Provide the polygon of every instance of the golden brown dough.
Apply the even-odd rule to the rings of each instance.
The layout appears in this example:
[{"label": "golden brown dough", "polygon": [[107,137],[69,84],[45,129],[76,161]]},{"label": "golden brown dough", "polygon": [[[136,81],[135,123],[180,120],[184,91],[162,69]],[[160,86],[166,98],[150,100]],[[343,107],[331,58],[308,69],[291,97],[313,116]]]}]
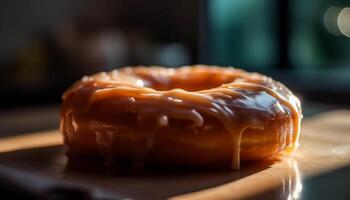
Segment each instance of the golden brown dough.
[{"label": "golden brown dough", "polygon": [[71,151],[79,155],[101,155],[107,160],[131,160],[136,165],[142,165],[148,162],[175,165],[199,166],[231,164],[233,168],[239,168],[240,160],[248,160],[259,159],[274,155],[287,149],[292,149],[297,145],[301,116],[300,101],[284,85],[260,74],[250,73],[237,69],[198,65],[169,69],[158,67],[127,67],[107,73],[103,72],[89,77],[84,77],[70,88],[63,96],[63,103],[61,113],[61,131],[64,137],[64,141]]}]

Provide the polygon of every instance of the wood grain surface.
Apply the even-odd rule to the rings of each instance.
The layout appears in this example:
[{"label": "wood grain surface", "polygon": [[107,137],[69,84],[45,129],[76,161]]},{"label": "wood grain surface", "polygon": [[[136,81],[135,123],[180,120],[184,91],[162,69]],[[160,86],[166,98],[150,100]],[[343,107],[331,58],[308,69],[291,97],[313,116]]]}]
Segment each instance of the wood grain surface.
[{"label": "wood grain surface", "polygon": [[28,134],[21,136],[0,138],[0,164],[43,176],[96,186],[131,199],[196,199],[200,200],[219,199],[279,199],[298,198],[302,190],[302,180],[309,177],[317,176],[350,164],[350,111],[340,110],[321,114],[303,121],[300,139],[300,147],[291,155],[283,155],[273,160],[242,163],[241,170],[236,171],[220,169],[193,170],[187,169],[150,169],[139,171],[113,166],[106,166],[95,160],[93,161],[88,159],[74,160],[68,159],[65,153],[66,151],[62,143],[60,134],[57,130]]}]

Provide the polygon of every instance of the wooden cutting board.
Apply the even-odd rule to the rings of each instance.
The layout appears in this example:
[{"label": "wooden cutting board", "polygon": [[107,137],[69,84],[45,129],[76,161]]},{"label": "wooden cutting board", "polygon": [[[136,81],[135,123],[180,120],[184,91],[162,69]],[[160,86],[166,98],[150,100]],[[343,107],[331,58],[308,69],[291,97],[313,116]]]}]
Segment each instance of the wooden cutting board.
[{"label": "wooden cutting board", "polygon": [[305,120],[302,125],[299,149],[291,155],[284,155],[277,159],[263,162],[253,162],[243,163],[241,169],[237,171],[227,170],[203,170],[171,171],[157,170],[138,172],[128,171],[121,169],[108,167],[98,163],[84,160],[78,161],[71,161],[67,159],[58,130],[30,134],[14,137],[0,138],[0,164],[33,173],[79,183],[87,184],[102,188],[123,196],[134,199],[196,199],[200,200],[219,199],[240,199],[244,198],[275,199],[294,197],[298,197],[302,190],[302,179],[323,174],[350,164],[350,111],[342,110],[325,113]]}]

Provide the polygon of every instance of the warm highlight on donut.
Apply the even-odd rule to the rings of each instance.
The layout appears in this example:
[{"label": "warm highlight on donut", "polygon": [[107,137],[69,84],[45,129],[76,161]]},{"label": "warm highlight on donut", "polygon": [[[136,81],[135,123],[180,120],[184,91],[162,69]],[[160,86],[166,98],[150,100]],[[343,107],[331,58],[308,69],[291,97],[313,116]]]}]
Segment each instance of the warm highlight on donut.
[{"label": "warm highlight on donut", "polygon": [[220,165],[231,164],[233,168],[238,169],[240,160],[252,160],[272,156],[287,149],[294,149],[298,140],[301,116],[300,101],[284,85],[260,74],[246,72],[239,69],[198,65],[170,69],[159,67],[127,67],[107,73],[103,72],[89,77],[84,77],[70,88],[63,96],[63,103],[61,113],[61,131],[64,137],[64,142],[75,155],[102,155],[107,161],[130,160],[136,165],[143,165],[147,163],[155,163],[175,165],[197,166]]}]

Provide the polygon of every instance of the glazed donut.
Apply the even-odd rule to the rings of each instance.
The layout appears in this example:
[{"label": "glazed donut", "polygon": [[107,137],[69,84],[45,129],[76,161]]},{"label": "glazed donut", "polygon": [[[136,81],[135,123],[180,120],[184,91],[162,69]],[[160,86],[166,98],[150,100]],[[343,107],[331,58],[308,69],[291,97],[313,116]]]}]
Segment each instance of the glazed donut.
[{"label": "glazed donut", "polygon": [[129,160],[136,166],[151,163],[192,166],[208,166],[231,165],[234,169],[238,169],[240,165],[240,160],[253,160],[272,156],[287,150],[291,151],[297,146],[301,117],[301,111],[300,102],[296,96],[282,84],[258,73],[250,73],[230,67],[222,67],[197,65],[170,69],[156,66],[148,67],[141,66],[135,67],[125,67],[120,69],[84,77],[64,93],[60,122],[60,127],[65,143],[74,155],[82,155],[103,156],[107,162],[122,160]]}]

